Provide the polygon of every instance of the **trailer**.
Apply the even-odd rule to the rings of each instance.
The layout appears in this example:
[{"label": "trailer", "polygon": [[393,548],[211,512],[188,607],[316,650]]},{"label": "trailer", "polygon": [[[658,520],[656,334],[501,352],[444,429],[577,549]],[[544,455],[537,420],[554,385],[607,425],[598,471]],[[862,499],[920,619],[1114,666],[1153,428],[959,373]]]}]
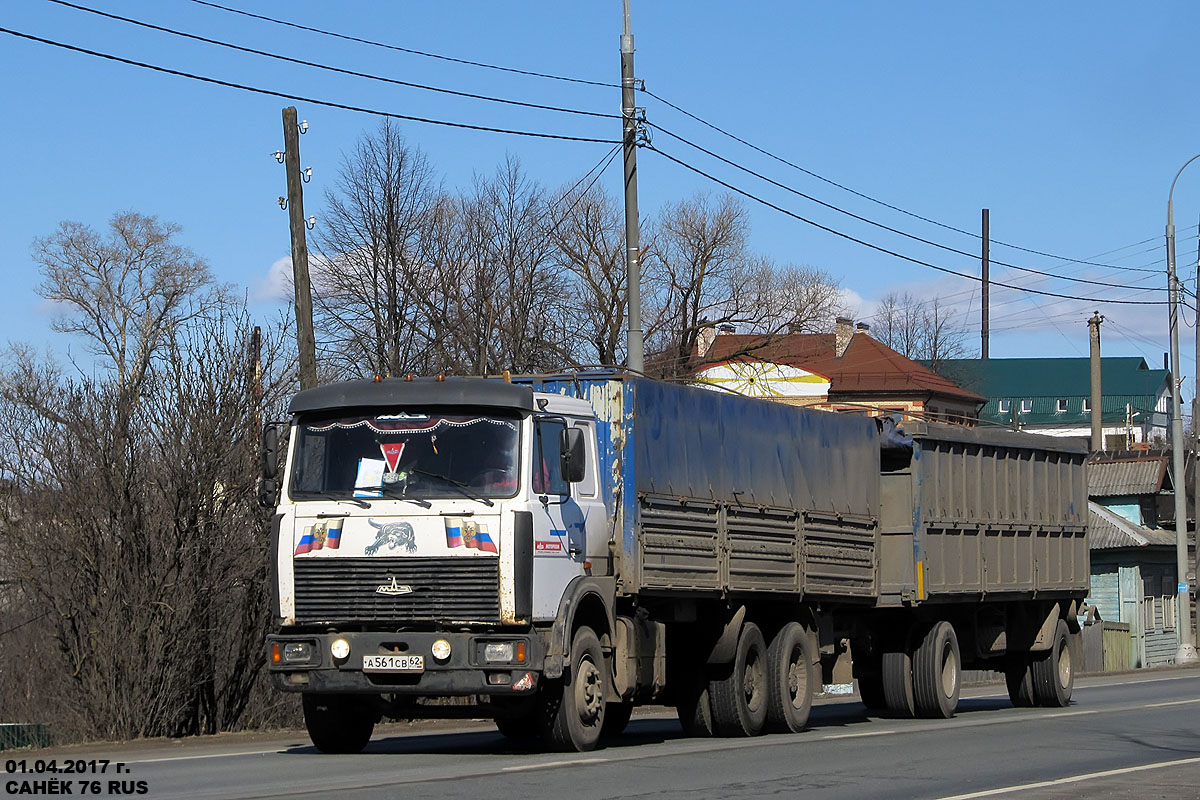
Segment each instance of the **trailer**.
[{"label": "trailer", "polygon": [[278,435],[271,426],[264,437],[263,504],[278,505],[271,548],[278,630],[267,639],[269,669],[279,689],[301,693],[309,735],[321,751],[358,751],[381,717],[442,714],[434,698],[472,698],[472,715],[491,715],[505,736],[540,736],[552,749],[587,750],[622,730],[636,704],[672,704],[689,735],[746,736],[805,728],[814,691],[848,647],[864,704],[899,714],[947,718],[955,713],[963,668],[1003,669],[1014,705],[1064,706],[1070,701],[1079,630],[1076,615],[1089,587],[1083,442],[928,423],[903,425],[858,415],[829,413],[606,371],[511,379],[413,378],[345,382],[302,392],[292,400],[288,457],[281,476],[275,470]]}]

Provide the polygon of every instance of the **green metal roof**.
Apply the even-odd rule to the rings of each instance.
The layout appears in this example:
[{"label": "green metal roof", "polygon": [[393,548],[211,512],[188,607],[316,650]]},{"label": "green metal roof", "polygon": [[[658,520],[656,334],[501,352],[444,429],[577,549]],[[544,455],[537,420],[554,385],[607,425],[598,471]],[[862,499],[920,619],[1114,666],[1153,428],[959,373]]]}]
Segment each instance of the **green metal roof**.
[{"label": "green metal roof", "polygon": [[[1087,425],[1090,421],[1090,413],[1083,410],[1085,399],[1090,398],[1090,358],[1012,358],[1008,359],[958,359],[938,363],[937,371],[962,386],[990,398],[979,414],[981,419],[1005,423],[1012,423],[1014,409],[1022,425]],[[1103,357],[1101,361],[1102,402],[1101,416],[1104,423],[1121,423],[1125,421],[1127,403],[1134,413],[1142,412],[1143,416],[1134,418],[1134,424],[1149,422],[1160,394],[1170,388],[1170,374],[1168,370],[1150,369],[1143,357]],[[1007,401],[1008,409],[1000,410],[1001,401]],[[1059,411],[1059,401],[1065,401],[1065,410]],[[1025,412],[1023,402],[1031,408]]]}]

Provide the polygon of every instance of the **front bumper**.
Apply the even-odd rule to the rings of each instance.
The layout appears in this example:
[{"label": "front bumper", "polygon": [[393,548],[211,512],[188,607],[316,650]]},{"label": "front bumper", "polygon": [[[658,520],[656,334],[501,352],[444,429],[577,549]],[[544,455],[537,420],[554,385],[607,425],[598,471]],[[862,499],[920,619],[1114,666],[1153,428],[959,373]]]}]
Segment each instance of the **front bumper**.
[{"label": "front bumper", "polygon": [[[348,632],[344,633],[284,633],[267,636],[267,664],[277,688],[290,692],[351,693],[383,693],[418,696],[519,695],[531,693],[537,686],[544,658],[545,647],[540,636],[533,634],[505,635],[456,632]],[[424,655],[424,670],[420,672],[363,672],[363,655],[386,655],[391,654]],[[525,661],[489,662],[483,658],[484,645],[497,642],[525,643]],[[312,659],[304,664],[274,660],[275,644],[282,653],[285,644],[307,641],[311,645]],[[333,659],[330,646],[337,639],[344,639],[350,646],[346,659]],[[433,645],[438,639],[450,643],[450,656],[443,661],[432,656]]]}]

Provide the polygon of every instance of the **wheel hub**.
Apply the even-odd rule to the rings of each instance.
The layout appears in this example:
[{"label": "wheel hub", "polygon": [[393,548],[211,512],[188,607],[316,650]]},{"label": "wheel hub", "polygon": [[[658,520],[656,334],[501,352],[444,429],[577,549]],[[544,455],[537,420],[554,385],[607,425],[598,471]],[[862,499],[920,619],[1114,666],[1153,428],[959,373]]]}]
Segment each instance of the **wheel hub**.
[{"label": "wheel hub", "polygon": [[593,724],[598,718],[604,703],[601,681],[601,673],[594,663],[589,659],[584,659],[579,666],[575,689],[576,706],[578,710],[581,721],[587,724]]}]

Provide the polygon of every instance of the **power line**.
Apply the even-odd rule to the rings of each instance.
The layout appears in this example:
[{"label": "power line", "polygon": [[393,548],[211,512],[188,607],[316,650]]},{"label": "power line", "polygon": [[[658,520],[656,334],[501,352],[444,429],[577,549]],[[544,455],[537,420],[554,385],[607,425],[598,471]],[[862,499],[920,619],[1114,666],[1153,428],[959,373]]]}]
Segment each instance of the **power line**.
[{"label": "power line", "polygon": [[149,29],[233,50],[339,74],[449,95],[542,110],[609,119],[621,119],[620,115],[527,102],[415,83],[337,67],[234,44],[87,7],[63,0],[45,0],[48,2]]},{"label": "power line", "polygon": [[413,116],[291,94],[231,82],[137,61],[52,40],[0,27],[1,33],[108,60],[175,76],[291,101],[298,101],[331,108],[447,127],[528,137],[605,144],[621,144],[618,140],[583,137],[534,131],[500,128]]},{"label": "power line", "polygon": [[[652,145],[644,145],[650,150],[688,170],[747,198],[814,227],[882,253],[945,273],[975,281],[982,281],[979,277],[930,263],[857,238],[851,235],[806,218],[722,180],[667,153]],[[991,281],[991,285],[1044,296],[1098,303],[1106,303],[1128,305],[1166,305],[1168,301],[1139,301],[1115,299],[1089,298],[1022,287],[997,281]]]},{"label": "power line", "polygon": [[[970,258],[977,258],[978,254],[965,251],[912,234],[862,216],[821,200],[792,187],[786,185],[718,154],[654,123],[646,123],[651,127],[727,165],[805,199],[854,219],[917,242]],[[1121,289],[1128,288],[1126,284],[1122,284],[1056,275],[1040,270],[999,261],[991,260],[992,264],[1061,280]]]},{"label": "power line", "polygon": [[581,84],[609,88],[621,88],[620,84],[582,79],[502,66],[458,58],[394,45],[326,30],[254,13],[204,0],[192,0],[194,3],[251,18],[335,38],[404,53],[466,65],[528,76]]},{"label": "power line", "polygon": [[[924,216],[858,191],[797,164],[762,148],[678,106],[655,93],[642,87],[640,91],[695,121],[759,153],[823,182],[878,205],[930,224],[977,239],[982,239],[980,234],[953,226]],[[1076,263],[1092,266],[1124,268],[1116,265],[1080,260],[1027,248],[995,239],[990,239],[990,243],[1041,256],[1056,259],[1068,263]],[[673,135],[656,125],[654,126],[668,135]]]}]

